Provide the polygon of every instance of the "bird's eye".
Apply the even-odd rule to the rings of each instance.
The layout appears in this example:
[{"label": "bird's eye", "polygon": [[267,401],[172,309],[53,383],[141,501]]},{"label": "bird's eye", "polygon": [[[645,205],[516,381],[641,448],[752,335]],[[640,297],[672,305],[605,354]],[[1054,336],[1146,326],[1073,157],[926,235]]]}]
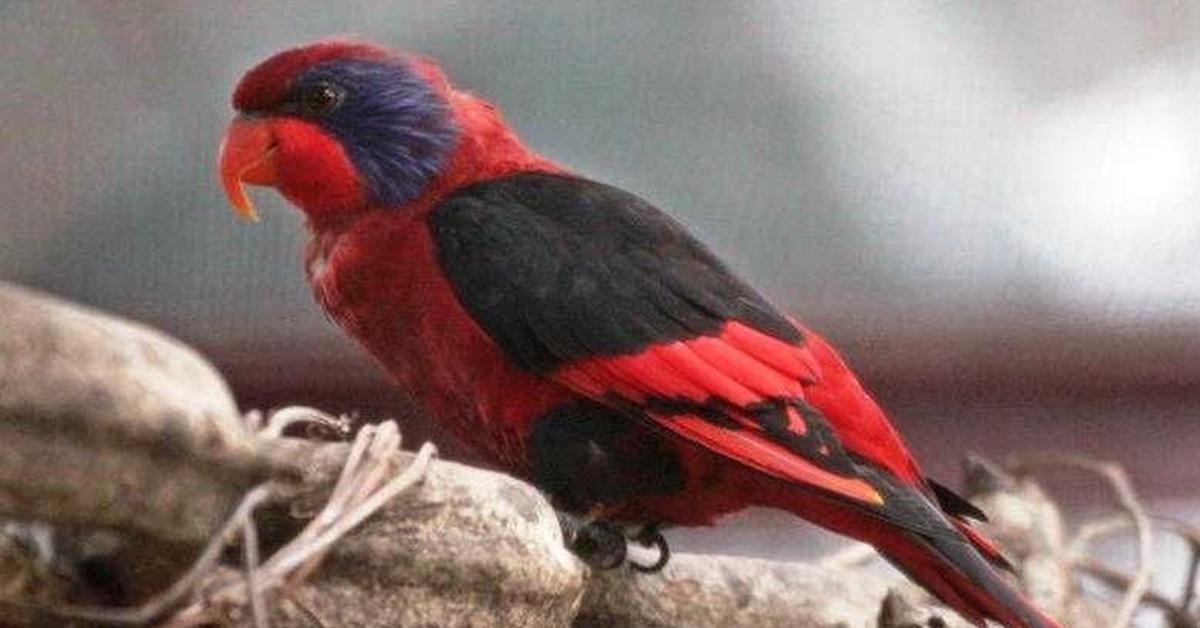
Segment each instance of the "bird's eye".
[{"label": "bird's eye", "polygon": [[316,116],[326,115],[334,110],[342,101],[344,97],[344,91],[333,85],[322,83],[308,88],[301,94],[299,104],[302,111],[306,114]]}]

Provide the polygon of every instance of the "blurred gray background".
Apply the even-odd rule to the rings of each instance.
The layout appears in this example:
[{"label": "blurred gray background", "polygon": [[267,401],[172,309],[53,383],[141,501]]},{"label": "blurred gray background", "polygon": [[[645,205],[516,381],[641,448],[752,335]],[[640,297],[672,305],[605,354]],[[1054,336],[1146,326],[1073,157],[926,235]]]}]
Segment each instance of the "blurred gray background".
[{"label": "blurred gray background", "polygon": [[[243,71],[270,52],[330,34],[353,33],[439,58],[458,86],[489,96],[534,147],[575,169],[643,195],[683,219],[765,292],[832,338],[892,412],[930,470],[951,480],[966,449],[1001,457],[1012,451],[1064,447],[1125,462],[1160,511],[1195,515],[1200,371],[1200,5],[1131,0],[976,2],[641,2],[621,1],[87,2],[0,2],[0,276],[153,323],[203,348],[227,372],[246,407],[309,401],[333,409],[405,415],[403,399],[319,313],[308,294],[299,263],[304,234],[300,216],[271,192],[255,194],[265,220],[252,228],[234,222],[212,172],[217,144],[228,117],[230,88]],[[680,536],[683,543],[733,543],[741,551],[787,556],[804,552],[792,522],[757,514],[751,524]],[[1066,478],[1059,495],[1086,510],[1105,495],[1084,478]],[[432,433],[418,417],[408,418],[413,433]]]}]

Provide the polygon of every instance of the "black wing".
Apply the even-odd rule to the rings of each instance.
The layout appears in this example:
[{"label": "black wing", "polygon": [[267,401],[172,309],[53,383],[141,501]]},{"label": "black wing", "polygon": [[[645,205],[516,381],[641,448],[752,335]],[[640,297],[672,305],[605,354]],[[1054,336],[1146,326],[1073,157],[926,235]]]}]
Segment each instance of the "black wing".
[{"label": "black wing", "polygon": [[525,173],[468,186],[441,202],[429,217],[439,261],[463,305],[515,362],[531,371],[545,373],[564,363],[595,356],[632,354],[652,344],[712,334],[728,321],[738,321],[786,342],[801,344],[800,332],[749,286],[738,279],[708,250],[668,216],[637,196],[601,183],[559,174]]},{"label": "black wing", "polygon": [[526,370],[546,375],[586,396],[618,406],[635,405],[662,429],[774,476],[829,490],[861,502],[878,503],[881,495],[859,477],[860,472],[826,419],[804,401],[802,382],[814,382],[816,366],[799,330],[674,221],[640,198],[610,186],[570,176],[541,173],[525,173],[466,187],[440,203],[428,217],[439,262],[464,307],[509,357]]}]

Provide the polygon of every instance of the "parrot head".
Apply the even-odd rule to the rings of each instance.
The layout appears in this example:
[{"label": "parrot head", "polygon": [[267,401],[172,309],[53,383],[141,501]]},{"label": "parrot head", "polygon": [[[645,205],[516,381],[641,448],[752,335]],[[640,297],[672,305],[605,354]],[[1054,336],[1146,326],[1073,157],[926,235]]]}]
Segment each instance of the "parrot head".
[{"label": "parrot head", "polygon": [[250,70],[239,82],[232,98],[237,115],[226,131],[220,148],[219,167],[221,182],[236,212],[245,219],[256,220],[255,208],[245,190],[245,184],[272,186],[305,212],[310,221],[330,222],[368,207],[398,207],[416,198],[447,161],[458,132],[449,103],[451,90],[443,74],[430,60],[398,54],[374,45],[351,40],[327,40],[279,52]]}]

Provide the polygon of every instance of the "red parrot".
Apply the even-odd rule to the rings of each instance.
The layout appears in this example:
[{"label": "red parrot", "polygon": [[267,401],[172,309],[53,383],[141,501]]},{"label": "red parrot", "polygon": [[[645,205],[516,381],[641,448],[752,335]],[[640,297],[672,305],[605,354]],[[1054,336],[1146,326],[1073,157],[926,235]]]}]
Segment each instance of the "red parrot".
[{"label": "red parrot", "polygon": [[866,542],[926,589],[978,626],[991,619],[1009,627],[1046,628],[1058,625],[1024,599],[995,569],[1006,564],[994,545],[966,523],[982,513],[947,489],[927,479],[895,428],[829,343],[759,295],[678,223],[640,197],[571,172],[525,147],[492,104],[452,86],[434,62],[355,40],[327,40],[279,52],[252,69],[238,83],[232,101],[237,113],[222,143],[219,168],[230,201],[244,218],[256,218],[243,184],[273,186],[303,212],[311,236],[306,253],[307,274],[316,299],[435,419],[496,465],[539,486],[561,509],[612,522],[696,526],[751,505],[782,509],[834,531]]}]

